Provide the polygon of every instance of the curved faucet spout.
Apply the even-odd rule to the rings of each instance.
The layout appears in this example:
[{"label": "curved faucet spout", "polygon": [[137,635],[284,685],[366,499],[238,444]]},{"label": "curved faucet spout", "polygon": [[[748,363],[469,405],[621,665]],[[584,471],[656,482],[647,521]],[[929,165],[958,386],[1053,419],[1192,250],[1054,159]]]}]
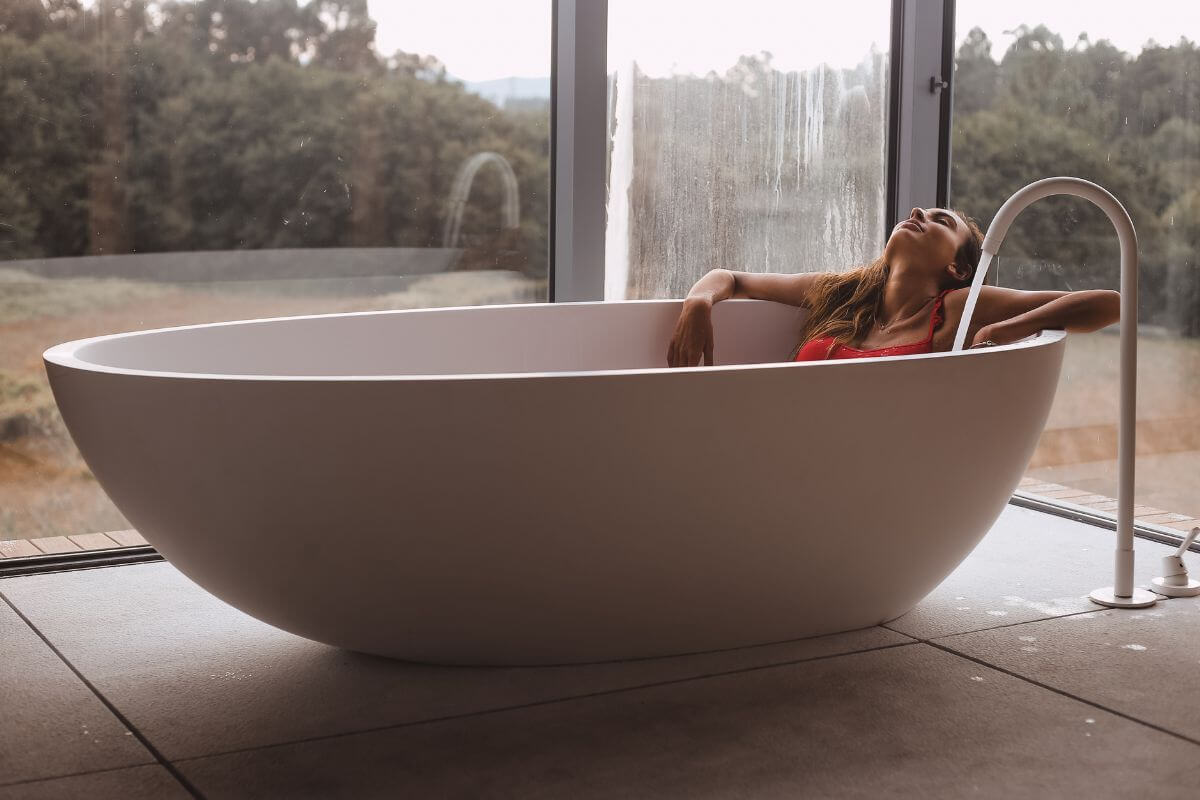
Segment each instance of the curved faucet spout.
[{"label": "curved faucet spout", "polygon": [[1108,191],[1096,184],[1079,178],[1063,176],[1047,178],[1031,183],[1014,193],[1000,208],[990,224],[982,245],[983,257],[972,281],[967,303],[958,328],[952,350],[962,350],[977,298],[991,260],[997,253],[1012,223],[1022,210],[1034,202],[1048,196],[1066,194],[1082,197],[1092,202],[1103,210],[1116,229],[1120,245],[1121,261],[1121,312],[1122,356],[1125,350],[1126,320],[1136,326],[1138,261],[1136,232],[1130,217],[1121,203]]},{"label": "curved faucet spout", "polygon": [[997,252],[1013,221],[1024,208],[1039,199],[1052,195],[1067,194],[1086,198],[1103,210],[1116,229],[1120,244],[1120,414],[1118,434],[1118,466],[1119,472],[1117,545],[1114,586],[1091,592],[1091,600],[1102,605],[1120,607],[1142,607],[1155,604],[1155,596],[1148,591],[1133,588],[1133,529],[1135,402],[1138,263],[1136,233],[1129,214],[1115,197],[1097,184],[1078,178],[1062,176],[1046,178],[1029,184],[1012,195],[1000,208],[989,227],[982,246],[983,254],[973,279],[952,349],[956,351],[962,349],[988,265]]}]

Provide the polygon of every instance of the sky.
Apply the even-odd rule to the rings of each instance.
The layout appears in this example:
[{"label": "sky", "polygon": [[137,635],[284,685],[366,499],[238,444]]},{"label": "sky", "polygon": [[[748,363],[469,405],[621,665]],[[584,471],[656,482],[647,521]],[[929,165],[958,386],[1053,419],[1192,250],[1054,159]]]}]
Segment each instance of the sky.
[{"label": "sky", "polygon": [[[886,50],[890,43],[890,0],[609,0],[609,70],[633,58],[645,72],[655,76],[728,70],[740,55],[770,51],[775,66],[785,71],[807,69],[821,62],[840,67],[855,67],[871,49]],[[453,76],[470,82],[506,77],[538,77],[550,75],[551,0],[368,0],[369,15],[377,21],[377,52],[389,56],[397,50],[436,56]],[[1104,38],[1133,55],[1152,37],[1161,45],[1175,44],[1181,35],[1200,42],[1200,15],[1193,0],[1088,0],[1083,4],[1061,0],[958,0],[956,43],[975,25],[984,29],[993,43],[993,57],[998,60],[1015,37],[1006,33],[1019,25],[1044,23],[1070,47],[1084,30],[1093,42]],[[83,6],[92,6],[96,0],[83,0]]]},{"label": "sky", "polygon": [[[738,55],[770,50],[779,69],[805,69],[820,62],[849,67],[858,63],[874,43],[881,52],[890,45],[890,2],[886,0],[837,0],[833,2],[799,2],[795,0],[737,0],[719,3],[703,0],[609,0],[609,68],[632,57],[650,74],[723,72],[735,63]],[[456,78],[475,81],[514,76],[545,76],[550,74],[550,0],[369,0],[369,12],[377,22],[377,50],[386,56],[397,50],[436,55]],[[1127,52],[1137,53],[1150,37],[1165,45],[1174,44],[1181,34],[1200,42],[1200,17],[1193,2],[1148,0],[1138,3],[1091,0],[1084,5],[1058,0],[959,0],[956,42],[974,25],[985,29],[994,44],[993,56],[998,60],[1015,36],[1003,33],[1023,23],[1033,26],[1042,21],[1070,47],[1084,30],[1093,42],[1105,37]]]}]

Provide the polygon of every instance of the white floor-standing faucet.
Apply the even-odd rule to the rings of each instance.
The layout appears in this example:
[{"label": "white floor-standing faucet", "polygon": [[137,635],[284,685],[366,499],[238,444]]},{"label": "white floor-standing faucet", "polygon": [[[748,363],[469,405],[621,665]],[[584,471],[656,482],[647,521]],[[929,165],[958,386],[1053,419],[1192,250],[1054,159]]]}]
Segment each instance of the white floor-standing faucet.
[{"label": "white floor-standing faucet", "polygon": [[1086,198],[1102,209],[1116,228],[1120,243],[1120,399],[1118,441],[1118,468],[1119,476],[1116,555],[1114,585],[1094,590],[1089,594],[1091,601],[1104,606],[1130,608],[1151,606],[1158,600],[1154,593],[1133,587],[1134,550],[1133,541],[1137,315],[1138,261],[1136,235],[1131,219],[1122,205],[1107,191],[1094,183],[1074,177],[1051,177],[1031,183],[1013,194],[1001,207],[990,225],[982,246],[982,256],[974,277],[952,350],[961,350],[988,265],[997,252],[1012,222],[1023,209],[1037,200],[1051,195],[1068,194]]}]

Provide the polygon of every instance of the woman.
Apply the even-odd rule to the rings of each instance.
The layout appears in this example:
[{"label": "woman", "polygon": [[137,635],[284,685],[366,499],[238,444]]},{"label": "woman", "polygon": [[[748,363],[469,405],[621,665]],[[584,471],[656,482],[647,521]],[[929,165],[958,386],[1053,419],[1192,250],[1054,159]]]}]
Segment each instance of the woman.
[{"label": "woman", "polygon": [[[917,208],[892,231],[882,255],[870,265],[842,273],[769,274],[713,269],[695,284],[686,298],[669,345],[668,364],[671,368],[713,364],[712,305],[724,299],[741,298],[771,300],[810,309],[798,343],[788,360],[799,361],[912,354],[950,351],[981,250],[983,232],[964,214],[953,210]],[[1120,295],[1114,291],[1023,291],[983,285],[965,340],[973,347],[1014,342],[1047,328],[1089,333],[1120,320]]]}]

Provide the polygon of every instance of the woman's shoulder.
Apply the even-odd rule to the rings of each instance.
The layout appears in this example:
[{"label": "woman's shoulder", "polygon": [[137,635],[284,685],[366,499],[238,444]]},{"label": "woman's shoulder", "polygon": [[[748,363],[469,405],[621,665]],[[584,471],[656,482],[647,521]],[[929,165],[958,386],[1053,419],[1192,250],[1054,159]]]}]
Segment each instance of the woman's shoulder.
[{"label": "woman's shoulder", "polygon": [[969,288],[952,288],[942,292],[942,307],[943,315],[948,319],[957,319],[961,314],[965,307],[966,300],[969,292]]},{"label": "woman's shoulder", "polygon": [[[949,350],[952,344],[962,318],[969,289],[965,288],[954,288],[944,292],[940,324],[937,325],[932,340],[933,350],[937,352]],[[977,312],[972,321],[972,327],[976,327],[975,322],[978,318]]]},{"label": "woman's shoulder", "polygon": [[[946,303],[956,303],[960,306],[964,304],[970,292],[970,286],[965,287],[954,287],[945,291],[945,299]],[[980,295],[981,299],[985,294],[990,294],[989,290],[996,289],[995,287],[985,285],[980,287]]]}]

